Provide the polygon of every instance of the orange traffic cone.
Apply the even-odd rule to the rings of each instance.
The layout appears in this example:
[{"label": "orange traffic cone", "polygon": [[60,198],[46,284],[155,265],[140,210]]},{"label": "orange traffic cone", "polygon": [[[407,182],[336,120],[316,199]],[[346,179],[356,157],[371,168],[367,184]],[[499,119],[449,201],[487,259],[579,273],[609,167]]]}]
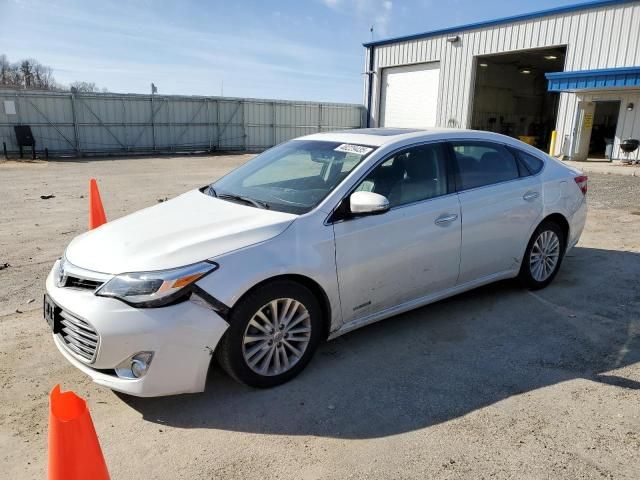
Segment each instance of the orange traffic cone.
[{"label": "orange traffic cone", "polygon": [[50,394],[49,430],[48,439],[48,480],[74,480],[83,479],[100,480],[109,479],[108,472],[86,402],[72,391],[60,392],[60,385],[55,385]]},{"label": "orange traffic cone", "polygon": [[91,177],[89,184],[89,229],[94,229],[107,222],[96,180]]}]

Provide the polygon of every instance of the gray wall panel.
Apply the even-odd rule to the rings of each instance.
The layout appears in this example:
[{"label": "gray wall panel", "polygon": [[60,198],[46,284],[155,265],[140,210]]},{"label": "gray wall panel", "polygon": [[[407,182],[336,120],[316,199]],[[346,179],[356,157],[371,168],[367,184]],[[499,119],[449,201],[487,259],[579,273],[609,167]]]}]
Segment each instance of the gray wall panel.
[{"label": "gray wall panel", "polygon": [[[219,97],[154,96],[153,103],[150,95],[114,94],[76,94],[74,98],[70,93],[0,90],[0,141],[5,141],[10,152],[18,151],[13,130],[14,125],[31,125],[40,151],[47,147],[52,154],[76,153],[76,144],[81,153],[92,154],[115,152],[135,152],[222,149],[264,149],[297,136],[323,131],[363,127],[364,107],[360,105]],[[15,101],[16,115],[6,115],[3,100]]]}]

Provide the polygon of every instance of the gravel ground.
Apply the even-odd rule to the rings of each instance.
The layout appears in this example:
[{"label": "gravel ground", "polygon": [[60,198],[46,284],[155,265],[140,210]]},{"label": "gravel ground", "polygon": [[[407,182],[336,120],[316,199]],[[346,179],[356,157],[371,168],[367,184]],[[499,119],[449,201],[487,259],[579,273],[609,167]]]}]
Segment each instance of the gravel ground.
[{"label": "gravel ground", "polygon": [[[56,382],[87,398],[113,479],[124,478],[280,478],[460,478],[640,478],[640,215],[640,177],[590,174],[589,197],[591,211],[581,243],[568,255],[553,286],[535,293],[522,290],[512,282],[502,282],[381,322],[323,345],[306,371],[292,382],[271,390],[253,390],[233,383],[215,367],[211,371],[206,393],[155,399],[134,399],[96,386],[64,360],[54,347],[40,312],[44,277],[71,238],[86,228],[87,179],[98,177],[108,217],[112,219],[210,181],[251,156],[228,156],[119,159],[41,163],[0,163],[0,188],[3,208],[0,218],[0,265],[11,264],[0,272],[0,469],[4,478],[41,478],[45,475],[48,392]],[[55,198],[41,200],[42,194],[54,194]]]},{"label": "gravel ground", "polygon": [[589,204],[590,208],[603,209],[618,209],[631,211],[640,216],[640,177],[626,176],[611,174],[601,174],[589,173],[589,190],[588,194]]}]

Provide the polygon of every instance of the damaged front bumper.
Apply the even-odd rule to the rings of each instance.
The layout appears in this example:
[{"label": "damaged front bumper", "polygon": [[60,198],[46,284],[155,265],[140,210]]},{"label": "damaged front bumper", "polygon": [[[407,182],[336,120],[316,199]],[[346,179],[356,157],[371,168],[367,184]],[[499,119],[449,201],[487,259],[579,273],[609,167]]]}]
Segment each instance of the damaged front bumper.
[{"label": "damaged front bumper", "polygon": [[[55,267],[46,282],[47,294],[63,314],[86,323],[97,337],[95,352],[91,359],[78,355],[68,343],[73,340],[73,332],[69,339],[62,330],[53,334],[56,346],[69,362],[92,378],[94,382],[114,390],[133,395],[147,397],[186,393],[200,392],[204,390],[212,354],[229,324],[202,298],[195,298],[173,305],[157,308],[135,308],[115,299],[95,296],[91,291],[57,287],[54,278]],[[141,352],[152,352],[152,358],[145,373],[138,378],[123,373],[134,355]],[[67,322],[68,328],[74,328]]]}]

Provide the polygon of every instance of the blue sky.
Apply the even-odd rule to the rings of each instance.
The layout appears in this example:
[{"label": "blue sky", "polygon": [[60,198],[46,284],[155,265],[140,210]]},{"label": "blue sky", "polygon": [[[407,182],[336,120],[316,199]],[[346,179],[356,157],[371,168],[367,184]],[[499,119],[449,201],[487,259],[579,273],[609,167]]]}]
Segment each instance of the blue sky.
[{"label": "blue sky", "polygon": [[364,69],[364,50],[361,44],[371,39],[369,28],[373,24],[376,39],[419,32],[575,3],[570,0],[490,0],[486,1],[470,0],[210,0],[143,0],[126,2],[82,0],[0,0],[0,53],[5,53],[12,61],[31,56],[51,66],[58,82],[66,84],[76,80],[90,81],[116,92],[148,93],[152,80],[164,94],[220,95],[222,84],[226,96],[336,101],[361,103],[362,99],[362,73]]}]

